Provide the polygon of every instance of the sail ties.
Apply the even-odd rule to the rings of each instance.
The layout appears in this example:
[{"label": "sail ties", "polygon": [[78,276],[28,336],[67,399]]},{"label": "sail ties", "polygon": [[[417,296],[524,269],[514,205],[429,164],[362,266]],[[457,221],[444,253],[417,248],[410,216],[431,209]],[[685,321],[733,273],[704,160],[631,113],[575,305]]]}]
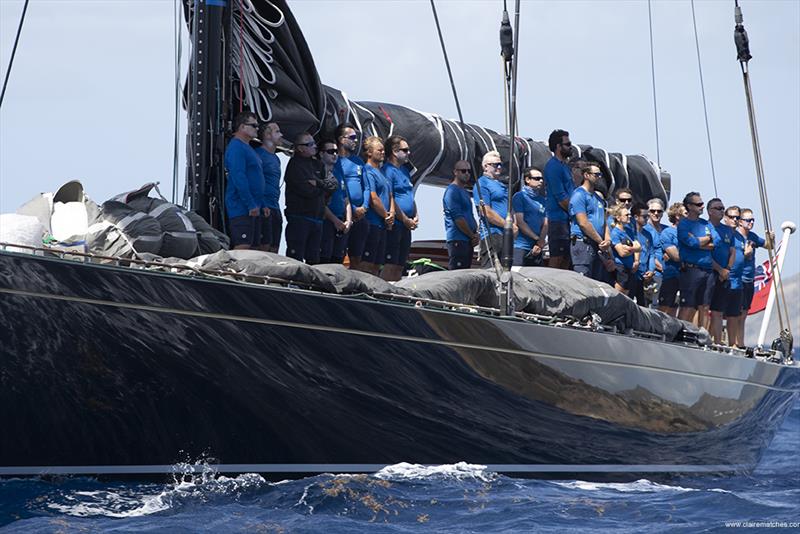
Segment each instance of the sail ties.
[{"label": "sail ties", "polygon": [[[749,39],[743,24],[742,12],[737,0],[735,0],[735,19],[734,40],[737,50],[737,58],[740,64],[743,77],[751,136],[755,162],[757,180],[765,230],[767,234],[768,244],[767,248],[770,264],[775,266],[778,290],[776,296],[780,331],[790,353],[793,340],[780,268],[774,260],[774,243],[770,243],[774,234],[771,221],[771,217],[757,127],[749,73],[749,61],[752,57],[749,48]],[[786,317],[786,325],[784,325],[784,313]]]}]

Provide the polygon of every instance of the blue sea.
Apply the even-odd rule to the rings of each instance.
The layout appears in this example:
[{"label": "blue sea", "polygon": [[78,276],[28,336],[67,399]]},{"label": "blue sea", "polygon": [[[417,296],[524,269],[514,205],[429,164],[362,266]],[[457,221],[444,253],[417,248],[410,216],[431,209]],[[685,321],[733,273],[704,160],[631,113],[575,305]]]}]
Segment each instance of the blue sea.
[{"label": "blue sea", "polygon": [[170,483],[109,482],[85,478],[65,478],[57,480],[13,479],[0,481],[0,531],[5,532],[49,532],[68,533],[106,532],[189,533],[199,532],[316,533],[355,532],[400,533],[423,532],[583,532],[587,530],[615,532],[736,532],[768,528],[770,532],[800,531],[800,402],[790,414],[752,475],[729,477],[685,477],[657,481],[642,479],[626,483],[603,483],[574,480],[535,480],[506,477],[466,463],[429,467],[407,464],[392,465],[373,475],[320,475],[298,480],[270,482],[253,473],[227,478],[206,465],[198,474],[191,474],[191,466],[178,464]]}]

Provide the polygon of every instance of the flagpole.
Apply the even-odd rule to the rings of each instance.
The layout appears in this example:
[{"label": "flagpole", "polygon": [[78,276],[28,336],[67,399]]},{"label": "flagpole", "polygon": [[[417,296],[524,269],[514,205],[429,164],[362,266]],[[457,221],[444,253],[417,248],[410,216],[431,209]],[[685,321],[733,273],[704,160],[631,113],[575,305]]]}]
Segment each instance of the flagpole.
[{"label": "flagpole", "polygon": [[781,272],[788,245],[790,235],[795,232],[796,228],[795,223],[788,221],[784,221],[781,226],[783,233],[780,250],[778,252],[776,262],[776,266],[773,271],[773,279],[771,284],[759,334],[757,344],[758,348],[763,348],[764,343],[772,312],[776,295],[777,288],[780,283]]}]

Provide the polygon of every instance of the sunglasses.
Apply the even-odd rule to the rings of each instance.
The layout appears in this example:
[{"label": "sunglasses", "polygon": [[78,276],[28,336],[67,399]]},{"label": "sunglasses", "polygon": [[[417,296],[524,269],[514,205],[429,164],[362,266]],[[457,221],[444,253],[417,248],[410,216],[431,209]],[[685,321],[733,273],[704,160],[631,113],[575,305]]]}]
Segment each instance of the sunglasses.
[{"label": "sunglasses", "polygon": [[[726,209],[723,207],[709,207],[709,211],[710,210],[720,211]],[[700,203],[698,206],[698,204],[694,204],[699,207],[700,207],[704,204]]]},{"label": "sunglasses", "polygon": [[562,147],[571,148],[572,144],[571,142],[566,142],[568,143],[560,143]]},{"label": "sunglasses", "polygon": [[584,173],[587,174],[589,174],[594,176],[598,178],[602,178],[603,177],[603,173],[601,172],[597,172],[593,173],[589,172]]},{"label": "sunglasses", "polygon": [[244,123],[245,126],[249,126],[257,129],[259,125],[258,123]]},{"label": "sunglasses", "polygon": [[499,169],[503,167],[501,166],[504,165],[500,162],[495,162],[497,163],[487,163],[487,165],[492,166]]},{"label": "sunglasses", "polygon": [[632,198],[619,198],[618,201],[622,203],[630,203],[632,202]]},{"label": "sunglasses", "polygon": [[311,142],[303,143],[297,143],[296,147],[297,146],[304,146],[309,147],[316,146],[316,142],[312,141]]},{"label": "sunglasses", "polygon": [[[692,205],[697,206],[695,207],[701,208],[704,206],[704,202],[692,203],[691,202],[688,204]],[[725,209],[723,208],[716,208],[719,209]]]},{"label": "sunglasses", "polygon": [[528,176],[528,178],[534,180],[539,181],[543,180],[543,176]]},{"label": "sunglasses", "polygon": [[648,211],[653,214],[662,214],[664,210],[652,209]]},{"label": "sunglasses", "polygon": [[410,148],[398,148],[397,151],[404,152],[404,153],[408,153],[410,152]]},{"label": "sunglasses", "polygon": [[323,150],[323,152],[330,155],[334,155],[338,153],[338,150],[336,149],[325,149],[327,150]]},{"label": "sunglasses", "polygon": [[465,174],[469,173],[472,170],[468,168],[466,169],[462,169],[456,168],[455,171],[460,173]]},{"label": "sunglasses", "polygon": [[755,219],[753,218],[740,218],[741,221],[747,223],[753,223]]},{"label": "sunglasses", "polygon": [[358,139],[358,135],[356,134],[351,134],[353,135],[343,136],[342,137],[342,138],[352,140],[354,141]]},{"label": "sunglasses", "polygon": [[725,215],[730,219],[736,221],[740,220],[740,216]]}]

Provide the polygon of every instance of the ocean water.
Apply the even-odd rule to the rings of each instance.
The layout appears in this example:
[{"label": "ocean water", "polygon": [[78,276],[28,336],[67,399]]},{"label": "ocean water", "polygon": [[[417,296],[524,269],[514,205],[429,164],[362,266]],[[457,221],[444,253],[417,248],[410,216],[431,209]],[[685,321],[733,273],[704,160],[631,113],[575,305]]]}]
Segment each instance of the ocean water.
[{"label": "ocean water", "polygon": [[755,471],[751,475],[728,477],[695,476],[655,481],[644,479],[626,483],[602,483],[573,480],[532,480],[506,477],[466,463],[428,467],[405,464],[392,465],[373,475],[320,475],[298,480],[270,482],[255,474],[224,477],[209,467],[191,476],[187,465],[176,465],[174,479],[168,483],[109,482],[85,478],[64,478],[56,480],[14,479],[0,481],[0,531],[63,533],[110,532],[186,533],[199,532],[313,533],[358,532],[399,533],[422,532],[583,532],[587,530],[617,532],[734,532],[768,528],[770,532],[800,531],[800,403],[796,404]]}]

